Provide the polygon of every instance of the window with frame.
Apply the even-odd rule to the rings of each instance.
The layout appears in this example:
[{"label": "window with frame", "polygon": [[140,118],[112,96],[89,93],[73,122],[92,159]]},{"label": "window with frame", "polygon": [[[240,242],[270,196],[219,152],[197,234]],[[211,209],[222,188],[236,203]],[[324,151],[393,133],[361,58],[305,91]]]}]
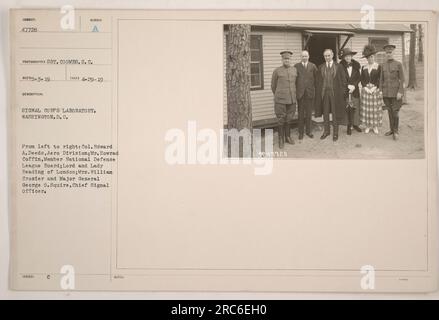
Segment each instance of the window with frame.
[{"label": "window with frame", "polygon": [[[251,83],[250,86],[251,90],[257,90],[264,89],[264,85],[263,62],[263,52],[262,39],[262,35],[251,35],[250,38],[250,79]],[[228,45],[228,35],[226,35],[226,52],[229,52]]]},{"label": "window with frame", "polygon": [[380,64],[385,62],[385,52],[383,48],[385,45],[389,44],[389,38],[381,37],[372,37],[370,38],[369,39],[369,44],[374,46],[375,47],[377,51],[376,58],[376,62],[380,63]]},{"label": "window with frame", "polygon": [[262,35],[251,35],[250,43],[251,57],[250,66],[251,88],[253,90],[263,89],[264,87],[263,61],[263,52],[262,39]]}]

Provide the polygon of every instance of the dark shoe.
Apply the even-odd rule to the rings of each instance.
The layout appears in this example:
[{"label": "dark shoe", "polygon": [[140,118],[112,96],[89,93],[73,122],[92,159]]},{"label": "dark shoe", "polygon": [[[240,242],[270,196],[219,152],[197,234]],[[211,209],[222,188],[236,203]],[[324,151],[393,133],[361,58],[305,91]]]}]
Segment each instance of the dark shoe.
[{"label": "dark shoe", "polygon": [[334,134],[333,139],[334,142],[338,140],[338,136],[336,134],[335,136]]},{"label": "dark shoe", "polygon": [[348,125],[347,130],[347,135],[352,135],[352,127]]},{"label": "dark shoe", "polygon": [[393,135],[393,131],[391,130],[387,132],[386,131],[385,136],[388,136]]},{"label": "dark shoe", "polygon": [[362,131],[360,127],[358,126],[353,126],[353,127],[357,132],[361,133]]},{"label": "dark shoe", "polygon": [[291,125],[287,124],[285,126],[285,142],[290,144],[294,145],[294,142],[292,138],[291,137],[291,133],[290,126]]},{"label": "dark shoe", "polygon": [[326,138],[331,134],[329,133],[323,133],[323,135],[319,138],[322,140]]},{"label": "dark shoe", "polygon": [[314,138],[314,135],[311,133],[307,133],[306,135],[310,138],[312,138],[310,139]]},{"label": "dark shoe", "polygon": [[289,136],[286,136],[285,138],[285,142],[293,145],[295,144],[294,140]]}]

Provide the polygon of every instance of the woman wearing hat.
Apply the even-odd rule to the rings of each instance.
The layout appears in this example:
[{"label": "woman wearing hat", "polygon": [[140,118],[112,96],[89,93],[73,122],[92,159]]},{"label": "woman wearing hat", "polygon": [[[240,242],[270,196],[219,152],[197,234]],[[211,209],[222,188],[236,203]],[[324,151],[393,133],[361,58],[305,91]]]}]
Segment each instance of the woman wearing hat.
[{"label": "woman wearing hat", "polygon": [[367,64],[362,67],[360,79],[362,87],[361,94],[361,115],[361,122],[365,127],[365,133],[369,133],[371,128],[375,134],[379,134],[378,127],[382,126],[382,116],[383,118],[382,107],[384,104],[381,91],[379,87],[381,68],[379,64],[375,60],[376,48],[371,45],[366,45],[363,50],[363,57],[367,59]]},{"label": "woman wearing hat", "polygon": [[353,51],[349,48],[344,48],[340,54],[341,62],[347,74],[347,81],[349,93],[348,104],[346,109],[348,118],[347,130],[347,134],[350,135],[352,134],[352,128],[359,132],[363,132],[362,131],[359,126],[360,122],[359,112],[360,104],[360,92],[358,86],[360,82],[360,70],[361,66],[359,62],[353,59],[353,56],[357,54],[357,52]]}]

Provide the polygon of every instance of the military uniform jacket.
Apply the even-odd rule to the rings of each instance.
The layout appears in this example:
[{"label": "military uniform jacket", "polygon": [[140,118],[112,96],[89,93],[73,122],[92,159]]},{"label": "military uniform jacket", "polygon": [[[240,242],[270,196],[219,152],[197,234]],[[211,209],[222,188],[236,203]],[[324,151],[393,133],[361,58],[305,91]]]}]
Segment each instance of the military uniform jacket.
[{"label": "military uniform jacket", "polygon": [[398,92],[402,94],[405,92],[403,87],[404,81],[404,75],[403,68],[401,63],[397,61],[392,59],[392,60],[384,62],[381,69],[380,83],[379,87],[380,87],[383,93],[383,97],[396,97]]},{"label": "military uniform jacket", "polygon": [[271,88],[274,95],[274,99],[275,103],[286,104],[292,104],[296,103],[296,83],[297,71],[295,67],[291,66],[287,68],[282,66],[275,69],[272,76]]}]

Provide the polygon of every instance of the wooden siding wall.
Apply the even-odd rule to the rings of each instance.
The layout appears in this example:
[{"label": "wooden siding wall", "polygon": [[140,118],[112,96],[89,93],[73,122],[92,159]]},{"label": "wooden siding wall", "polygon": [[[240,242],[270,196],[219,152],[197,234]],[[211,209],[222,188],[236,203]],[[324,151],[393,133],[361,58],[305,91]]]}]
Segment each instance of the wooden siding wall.
[{"label": "wooden siding wall", "polygon": [[[394,54],[395,59],[402,62],[403,58],[402,49],[402,34],[396,34],[374,33],[358,33],[349,40],[346,46],[350,48],[354,51],[358,52],[354,59],[358,61],[363,65],[367,63],[367,61],[365,58],[361,58],[363,49],[366,44],[369,44],[369,38],[373,37],[374,38],[388,38],[390,44],[394,44],[396,47]],[[340,45],[342,45],[345,40],[346,36],[340,36]]]}]

